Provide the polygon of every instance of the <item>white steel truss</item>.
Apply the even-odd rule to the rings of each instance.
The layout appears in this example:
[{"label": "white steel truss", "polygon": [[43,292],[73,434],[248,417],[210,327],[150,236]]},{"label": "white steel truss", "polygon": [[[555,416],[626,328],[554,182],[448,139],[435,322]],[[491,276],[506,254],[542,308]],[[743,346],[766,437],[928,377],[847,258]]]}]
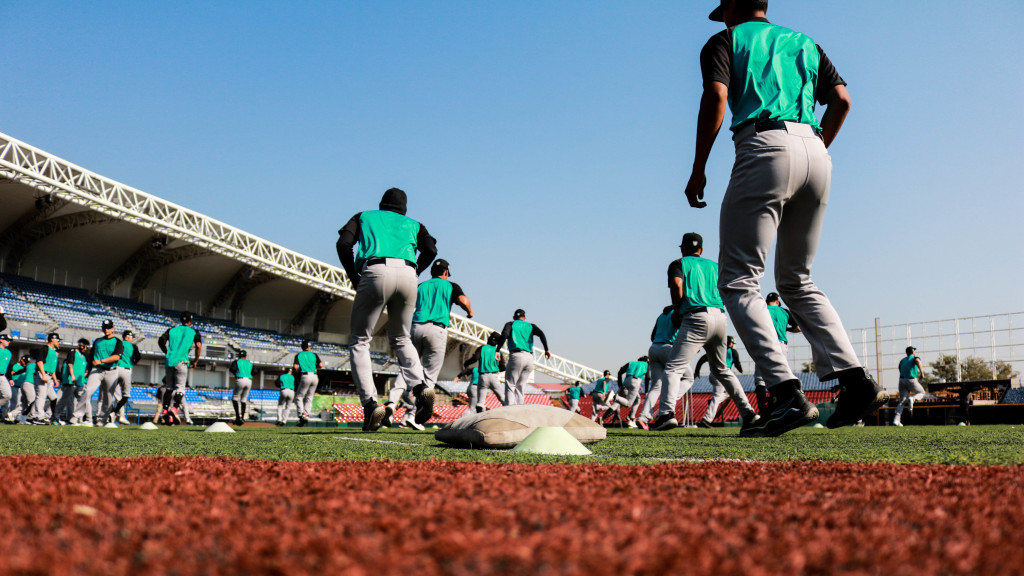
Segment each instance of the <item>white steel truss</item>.
[{"label": "white steel truss", "polygon": [[[278,276],[351,300],[355,294],[347,277],[342,269],[305,256],[188,209],[104,177],[54,156],[0,132],[0,175],[30,186],[39,191],[165,235],[188,242]],[[542,352],[534,349],[536,369],[564,381],[589,382],[600,378],[601,372],[560,357],[545,358]],[[460,316],[452,314],[448,337],[473,345],[483,345],[492,329]]]}]

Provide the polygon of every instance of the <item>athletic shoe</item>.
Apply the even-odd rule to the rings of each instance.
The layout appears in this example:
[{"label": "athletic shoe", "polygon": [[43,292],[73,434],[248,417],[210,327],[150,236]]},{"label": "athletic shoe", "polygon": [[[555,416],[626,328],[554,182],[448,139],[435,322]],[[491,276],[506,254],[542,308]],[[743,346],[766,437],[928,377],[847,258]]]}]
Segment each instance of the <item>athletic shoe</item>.
[{"label": "athletic shoe", "polygon": [[120,416],[117,421],[119,424],[128,425],[130,424],[130,421],[124,416]]},{"label": "athletic shoe", "polygon": [[300,415],[297,423],[297,427],[304,427],[307,422],[307,419],[303,416],[305,415]]},{"label": "athletic shoe", "polygon": [[700,420],[696,425],[698,428],[702,428],[709,429],[713,427],[711,423],[704,420]]},{"label": "athletic shoe", "polygon": [[93,423],[92,422],[88,420],[85,420],[79,424],[80,426],[85,427],[93,427]]},{"label": "athletic shoe", "polygon": [[409,423],[409,427],[413,429],[414,430],[420,431],[424,431],[425,430],[425,426],[416,422],[414,421],[416,420],[410,420]]},{"label": "athletic shoe", "polygon": [[649,424],[647,420],[641,418],[641,419],[636,420],[636,423],[639,428],[644,430],[648,430],[650,429]]},{"label": "athletic shoe", "polygon": [[166,413],[166,418],[170,425],[177,425],[181,424],[181,420],[178,413],[178,408],[172,406],[167,409]]},{"label": "athletic shoe", "polygon": [[418,424],[423,424],[430,420],[433,415],[433,409],[435,398],[435,391],[423,384],[419,384],[414,390],[414,397],[416,398],[415,421]]},{"label": "athletic shoe", "polygon": [[745,435],[744,432],[745,430],[749,432],[753,426],[754,426],[762,419],[757,413],[753,413],[748,416],[742,418],[742,424],[740,434],[741,436]]},{"label": "athletic shoe", "polygon": [[800,381],[794,379],[772,387],[770,391],[771,396],[768,401],[766,414],[747,426],[741,428],[741,436],[750,437],[775,437],[799,427],[810,423],[818,418],[818,409],[808,401],[798,386]]},{"label": "athletic shoe", "polygon": [[678,426],[678,422],[671,414],[662,414],[650,425],[650,429],[657,431],[665,431],[673,429]]},{"label": "athletic shoe", "polygon": [[894,421],[893,424],[893,426],[898,427],[903,427],[904,425],[899,421]]},{"label": "athletic shoe", "polygon": [[627,419],[626,426],[630,428],[638,428],[638,426],[635,420],[631,419]]},{"label": "athletic shoe", "polygon": [[393,403],[388,402],[384,404],[385,411],[385,415],[381,422],[381,428],[391,428],[391,417],[395,412]]},{"label": "athletic shoe", "polygon": [[839,393],[834,413],[828,420],[826,424],[828,428],[832,429],[856,423],[888,401],[888,396],[861,367],[842,371],[837,374],[839,381],[838,389]]},{"label": "athletic shoe", "polygon": [[364,417],[362,430],[371,432],[376,431],[380,428],[381,423],[386,413],[386,409],[375,401],[371,401],[364,405]]}]

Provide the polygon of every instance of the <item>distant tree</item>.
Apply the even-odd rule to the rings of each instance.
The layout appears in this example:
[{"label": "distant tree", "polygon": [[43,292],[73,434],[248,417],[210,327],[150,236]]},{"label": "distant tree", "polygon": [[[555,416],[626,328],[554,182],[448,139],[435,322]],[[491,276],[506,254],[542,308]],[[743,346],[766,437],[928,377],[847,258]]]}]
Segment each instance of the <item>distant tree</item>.
[{"label": "distant tree", "polygon": [[801,373],[815,373],[816,371],[815,366],[813,360],[811,361],[801,363]]},{"label": "distant tree", "polygon": [[[937,382],[943,379],[948,382],[958,381],[956,355],[942,354],[936,361],[929,363],[932,372],[921,375],[920,381],[924,384]],[[962,359],[960,366],[961,373],[960,377],[961,381],[993,380],[992,363],[975,356],[971,356]],[[995,379],[1007,379],[1019,376],[1009,363],[997,360],[995,364],[996,371]]]}]

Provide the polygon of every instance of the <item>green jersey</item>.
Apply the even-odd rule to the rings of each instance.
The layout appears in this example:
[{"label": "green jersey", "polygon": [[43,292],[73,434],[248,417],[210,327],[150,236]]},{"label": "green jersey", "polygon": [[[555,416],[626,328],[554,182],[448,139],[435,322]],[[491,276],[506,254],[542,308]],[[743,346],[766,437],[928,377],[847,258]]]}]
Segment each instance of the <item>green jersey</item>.
[{"label": "green jersey", "polygon": [[282,391],[287,389],[294,390],[295,388],[295,382],[293,374],[284,373],[279,378],[279,386]]},{"label": "green jersey", "polygon": [[480,371],[479,367],[475,367],[472,369],[470,385],[473,386],[478,386],[480,383]]},{"label": "green jersey", "polygon": [[768,310],[777,334],[779,341],[784,343],[788,343],[787,329],[789,324],[789,320],[790,316],[788,311],[779,306],[769,305]]},{"label": "green jersey", "polygon": [[510,352],[523,351],[532,352],[533,348],[533,325],[527,321],[519,320],[514,320],[512,323],[511,341],[509,346]]},{"label": "green jersey", "polygon": [[596,381],[592,393],[604,394],[608,392],[609,388],[609,384],[610,378],[602,377]]},{"label": "green jersey", "polygon": [[675,340],[678,331],[677,327],[673,326],[671,319],[671,312],[661,314],[657,318],[652,337],[652,344],[673,344]]},{"label": "green jersey", "polygon": [[120,359],[116,364],[117,367],[131,370],[134,366],[132,359],[135,352],[135,347],[133,343],[126,340],[122,340],[123,352]]},{"label": "green jersey", "polygon": [[3,348],[5,349],[0,349],[0,376],[5,376],[7,373],[11,363],[12,357],[12,352],[7,348]]},{"label": "green jersey", "polygon": [[251,379],[252,375],[253,363],[245,358],[240,358],[234,361],[235,371],[235,377],[240,378]]},{"label": "green jersey", "polygon": [[727,346],[726,353],[726,365],[727,369],[732,369],[735,361],[734,353],[733,348]]},{"label": "green jersey", "polygon": [[718,266],[716,262],[697,256],[690,255],[682,257],[678,262],[679,269],[678,276],[673,272],[674,267],[670,267],[670,277],[680,277],[683,284],[683,298],[679,305],[679,313],[684,314],[689,311],[698,308],[715,308],[725,310],[717,287],[718,279]]},{"label": "green jersey", "polygon": [[[87,360],[86,356],[77,350],[73,350],[69,355],[67,360],[65,361],[64,376],[63,380],[65,385],[73,385],[77,387],[84,387],[86,383]],[[74,374],[74,378],[71,378],[71,374],[68,368],[69,362]]]},{"label": "green jersey", "polygon": [[[123,357],[123,346],[121,340],[112,336],[110,338],[102,337],[94,340],[91,355],[92,361],[101,361],[112,356],[119,355]],[[117,361],[110,363],[102,363],[96,367],[105,371],[116,366]]]},{"label": "green jersey", "polygon": [[732,113],[732,129],[753,121],[790,121],[821,128],[814,112],[820,58],[820,54],[814,41],[804,34],[766,22],[749,21],[732,28],[732,74],[731,85],[737,88],[729,90],[728,102]]},{"label": "green jersey", "polygon": [[33,378],[34,370],[31,365],[25,367],[19,374],[13,374],[12,382],[12,386],[21,387],[27,383],[31,383]]},{"label": "green jersey", "polygon": [[298,370],[301,374],[312,373],[316,373],[318,369],[319,359],[318,355],[308,350],[303,350],[296,355],[294,363],[298,365]]},{"label": "green jersey", "polygon": [[453,289],[453,285],[450,281],[440,278],[432,278],[418,285],[416,308],[412,322],[419,323],[433,322],[448,327],[450,323],[450,318]]},{"label": "green jersey", "polygon": [[374,258],[399,258],[416,265],[417,238],[420,230],[420,224],[414,220],[398,213],[385,210],[363,211],[359,217],[359,246],[355,259],[356,269],[361,269],[367,260]]},{"label": "green jersey", "polygon": [[[43,362],[43,371],[47,374],[54,374],[56,371],[58,363],[58,356],[56,351],[48,346],[39,350],[35,353],[34,358],[37,362]],[[33,368],[33,372],[37,369]]]},{"label": "green jersey", "polygon": [[899,365],[900,379],[913,379],[918,378],[920,370],[916,363],[917,357],[912,355],[906,357],[900,361]]},{"label": "green jersey", "polygon": [[582,387],[575,385],[570,387],[567,391],[568,395],[571,399],[576,400],[580,399],[582,391]]},{"label": "green jersey", "polygon": [[496,359],[497,347],[490,345],[483,345],[480,349],[480,364],[479,368],[481,373],[486,374],[495,373],[499,372],[499,363]]},{"label": "green jersey", "polygon": [[647,374],[648,368],[648,363],[640,361],[633,361],[628,363],[626,373],[627,375],[637,379],[642,379]]},{"label": "green jersey", "polygon": [[196,343],[201,343],[201,338],[197,330],[191,326],[179,325],[170,329],[161,337],[161,341],[165,341],[166,351],[166,365],[171,368],[180,364],[189,362],[189,353],[192,347]]}]

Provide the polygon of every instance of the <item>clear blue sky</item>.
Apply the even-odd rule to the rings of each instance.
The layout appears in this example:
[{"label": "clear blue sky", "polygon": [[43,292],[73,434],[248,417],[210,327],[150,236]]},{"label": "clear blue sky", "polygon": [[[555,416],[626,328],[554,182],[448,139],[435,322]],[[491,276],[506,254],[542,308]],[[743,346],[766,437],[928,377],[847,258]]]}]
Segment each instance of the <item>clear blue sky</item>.
[{"label": "clear blue sky", "polygon": [[[0,4],[4,33],[0,73],[0,130],[94,171],[217,218],[289,248],[335,264],[336,231],[354,212],[374,208],[386,187],[401,186],[410,196],[409,214],[427,225],[484,323],[499,328],[519,306],[546,331],[554,352],[597,368],[614,368],[647,350],[651,325],[668,298],[664,272],[684,231],[698,231],[706,237],[706,255],[717,259],[718,211],[733,157],[727,134],[721,133],[708,168],[708,209],[688,209],[682,192],[691,164],[700,81],[697,53],[719,26],[705,18],[715,1],[361,2],[58,2],[14,0]],[[831,151],[835,167],[830,207],[814,273],[850,328],[869,326],[877,315],[887,324],[1024,310],[1024,252],[1020,233],[1024,206],[1024,70],[1020,29],[1024,8],[1020,1],[771,1],[769,19],[810,34],[822,45],[849,84],[854,109]]]}]

